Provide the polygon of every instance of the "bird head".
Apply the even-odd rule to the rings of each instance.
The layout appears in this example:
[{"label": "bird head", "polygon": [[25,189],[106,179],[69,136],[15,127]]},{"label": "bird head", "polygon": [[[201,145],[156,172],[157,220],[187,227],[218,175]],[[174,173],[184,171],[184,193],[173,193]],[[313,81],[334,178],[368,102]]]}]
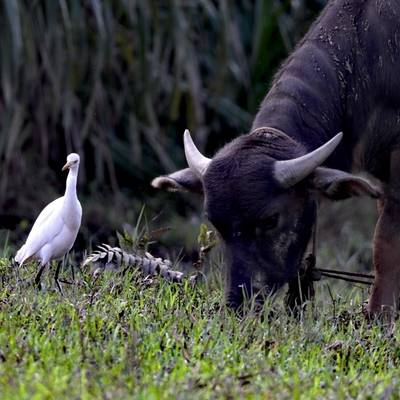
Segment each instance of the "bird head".
[{"label": "bird head", "polygon": [[80,158],[78,154],[74,153],[72,153],[67,156],[67,161],[65,165],[63,166],[62,171],[64,171],[67,169],[77,169],[79,165]]}]

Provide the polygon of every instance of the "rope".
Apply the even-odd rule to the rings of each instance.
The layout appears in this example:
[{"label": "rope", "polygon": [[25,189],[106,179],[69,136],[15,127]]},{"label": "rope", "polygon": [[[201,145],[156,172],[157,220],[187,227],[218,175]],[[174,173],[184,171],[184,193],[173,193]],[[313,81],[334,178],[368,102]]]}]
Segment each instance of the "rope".
[{"label": "rope", "polygon": [[[326,277],[336,279],[345,281],[349,282],[363,284],[370,285],[373,283],[370,281],[365,281],[357,279],[345,277],[340,274],[338,275],[322,272],[321,271],[321,275]],[[338,271],[339,273],[342,271]]]},{"label": "rope", "polygon": [[[311,252],[307,258],[308,262],[306,264],[306,274],[311,280],[316,281],[320,280],[321,276],[345,281],[355,283],[370,285],[372,284],[375,277],[373,275],[343,271],[331,269],[316,268],[316,260],[317,238],[317,227],[318,207],[317,205],[315,216],[315,223],[313,228],[312,241],[312,248]],[[364,278],[362,279],[355,279],[357,278]]]},{"label": "rope", "polygon": [[337,274],[347,276],[357,277],[374,280],[374,275],[365,274],[361,273],[355,273],[342,271],[329,269],[325,269],[319,268],[318,270],[323,274],[327,273],[328,274]]}]

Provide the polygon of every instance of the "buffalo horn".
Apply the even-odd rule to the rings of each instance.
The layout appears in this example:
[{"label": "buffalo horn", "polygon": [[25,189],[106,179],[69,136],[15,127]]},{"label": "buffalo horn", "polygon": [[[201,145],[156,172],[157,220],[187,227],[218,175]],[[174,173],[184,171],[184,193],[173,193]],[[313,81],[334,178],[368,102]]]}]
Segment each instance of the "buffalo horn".
[{"label": "buffalo horn", "polygon": [[184,149],[187,162],[192,171],[200,178],[204,175],[209,164],[212,160],[202,155],[195,145],[191,137],[190,133],[187,128],[184,133]]},{"label": "buffalo horn", "polygon": [[275,178],[282,187],[287,188],[291,187],[305,178],[310,174],[328,158],[338,145],[342,138],[343,134],[341,131],[329,141],[323,145],[311,152],[295,159],[280,161],[276,161],[274,165],[274,174]]}]

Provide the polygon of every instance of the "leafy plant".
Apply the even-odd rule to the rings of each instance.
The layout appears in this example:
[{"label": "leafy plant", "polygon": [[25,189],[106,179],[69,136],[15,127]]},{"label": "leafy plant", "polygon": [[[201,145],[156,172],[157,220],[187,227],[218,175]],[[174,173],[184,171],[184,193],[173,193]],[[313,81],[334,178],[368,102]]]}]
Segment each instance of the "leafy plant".
[{"label": "leafy plant", "polygon": [[41,203],[43,196],[49,197],[52,189],[36,190],[44,182],[57,182],[48,167],[55,171],[68,152],[75,151],[81,155],[82,165],[80,176],[86,195],[102,191],[114,196],[123,188],[142,188],[134,194],[141,201],[151,193],[147,182],[157,174],[172,170],[183,161],[181,134],[186,126],[192,130],[201,149],[211,152],[229,138],[246,131],[276,69],[309,19],[321,5],[316,6],[314,1],[284,2],[273,0],[239,0],[235,2],[203,0],[136,1],[64,0],[4,0],[0,5],[0,116],[0,202],[3,212],[21,213],[32,218],[32,204]]}]

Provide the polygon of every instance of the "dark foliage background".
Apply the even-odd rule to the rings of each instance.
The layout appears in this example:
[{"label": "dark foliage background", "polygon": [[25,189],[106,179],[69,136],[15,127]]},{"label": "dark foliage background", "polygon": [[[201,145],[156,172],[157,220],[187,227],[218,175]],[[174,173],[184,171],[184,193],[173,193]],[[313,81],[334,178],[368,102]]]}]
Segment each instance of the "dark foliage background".
[{"label": "dark foliage background", "polygon": [[84,209],[84,220],[80,239],[83,244],[87,239],[100,240],[135,222],[142,205],[146,204],[149,217],[162,213],[157,224],[169,223],[179,230],[178,236],[183,237],[192,216],[200,214],[196,200],[189,196],[171,195],[152,190],[149,183],[153,177],[185,166],[182,148],[182,132],[188,126],[200,148],[210,155],[221,145],[232,138],[247,131],[272,78],[280,63],[291,50],[325,2],[314,0],[276,1],[272,0],[29,0],[2,0],[0,7],[0,228],[12,230],[12,241],[20,239],[43,206],[64,191],[65,177],[60,170],[68,153],[74,151],[81,155],[79,193]]}]

